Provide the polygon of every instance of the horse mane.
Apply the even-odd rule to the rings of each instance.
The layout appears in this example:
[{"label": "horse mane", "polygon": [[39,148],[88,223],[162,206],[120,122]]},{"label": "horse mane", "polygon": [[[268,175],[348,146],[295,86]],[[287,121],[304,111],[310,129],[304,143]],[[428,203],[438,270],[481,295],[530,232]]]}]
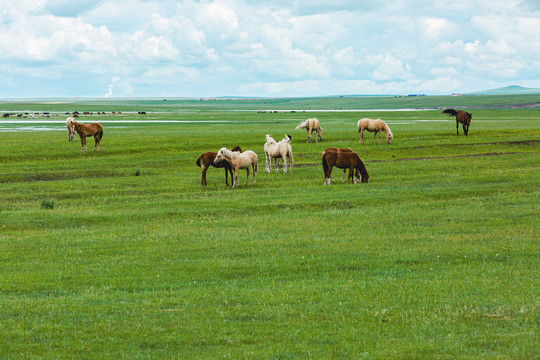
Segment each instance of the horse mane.
[{"label": "horse mane", "polygon": [[358,162],[356,168],[358,168],[362,176],[361,181],[363,183],[368,183],[369,177],[369,175],[365,166],[363,162],[360,158],[356,152],[354,152],[354,156],[357,158]]},{"label": "horse mane", "polygon": [[392,139],[393,139],[393,134],[391,130],[387,124],[382,120],[379,119],[384,125],[388,133],[389,138]]}]

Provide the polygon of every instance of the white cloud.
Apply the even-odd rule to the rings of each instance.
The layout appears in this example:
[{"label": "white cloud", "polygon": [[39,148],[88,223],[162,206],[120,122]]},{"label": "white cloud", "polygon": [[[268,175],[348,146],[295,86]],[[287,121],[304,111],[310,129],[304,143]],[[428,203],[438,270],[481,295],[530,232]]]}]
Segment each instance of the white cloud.
[{"label": "white cloud", "polygon": [[0,93],[0,97],[19,96],[41,91],[44,96],[54,96],[53,91],[74,96],[134,96],[251,95],[303,95],[307,94],[420,92],[447,93],[458,91],[460,85],[483,90],[488,83],[506,85],[511,82],[540,88],[540,10],[533,2],[522,0],[481,0],[474,2],[462,0],[384,0],[368,3],[346,0],[315,0],[311,2],[226,0],[83,0],[76,2],[64,0],[4,0],[0,9],[0,47],[5,50],[0,55],[0,78],[8,83]]}]

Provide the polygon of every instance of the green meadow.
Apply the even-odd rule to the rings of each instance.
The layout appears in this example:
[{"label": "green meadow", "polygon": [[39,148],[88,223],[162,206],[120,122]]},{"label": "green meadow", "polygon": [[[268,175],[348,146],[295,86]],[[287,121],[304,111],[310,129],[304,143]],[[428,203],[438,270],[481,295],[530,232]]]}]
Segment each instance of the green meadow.
[{"label": "green meadow", "polygon": [[[51,118],[21,118],[19,123],[0,123],[0,359],[109,358],[246,359],[539,359],[539,230],[540,108],[520,107],[539,100],[537,96],[276,99],[12,101],[0,103],[0,112],[51,112]],[[208,187],[201,187],[201,170],[194,162],[201,153],[238,145],[259,155],[256,188],[251,174],[246,186],[244,169],[239,172],[240,187],[226,187],[223,169],[208,169]],[[329,146],[350,147],[363,159],[370,176],[368,184],[342,184],[340,169],[334,169],[335,186],[322,186],[321,152]],[[105,115],[80,116],[79,122],[100,121],[105,129],[100,152],[91,152],[95,140],[88,138],[88,152],[81,152],[80,141],[68,142],[64,112],[105,111]],[[266,174],[263,147],[267,132],[277,140],[291,133],[295,165],[292,174]],[[394,132],[393,144],[371,144],[373,133],[366,133],[366,145],[359,145],[356,123],[361,117],[383,118]],[[441,114],[440,107],[467,107],[473,115],[469,136],[457,135],[454,119]],[[306,131],[294,128],[308,117],[318,117],[323,127],[323,142],[306,144]]]}]

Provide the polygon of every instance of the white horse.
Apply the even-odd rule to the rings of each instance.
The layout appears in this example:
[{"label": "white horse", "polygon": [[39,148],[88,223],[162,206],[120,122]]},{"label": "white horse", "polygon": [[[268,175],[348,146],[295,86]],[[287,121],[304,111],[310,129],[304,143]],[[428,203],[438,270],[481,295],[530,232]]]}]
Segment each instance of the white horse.
[{"label": "white horse", "polygon": [[268,174],[272,172],[272,161],[275,159],[276,173],[279,173],[279,158],[283,158],[283,171],[285,175],[287,172],[287,159],[289,159],[289,170],[292,175],[293,159],[292,149],[290,143],[292,138],[291,135],[285,134],[285,137],[280,142],[276,142],[272,137],[270,133],[265,135],[266,142],[264,146],[265,155],[266,159],[266,165],[265,170]]},{"label": "white horse", "polygon": [[238,187],[238,169],[247,169],[247,175],[245,185],[247,185],[249,176],[249,167],[252,166],[254,179],[254,186],[256,186],[256,177],[258,166],[257,162],[258,158],[255,152],[249,150],[242,153],[234,152],[224,147],[219,150],[213,163],[218,163],[224,160],[228,161],[231,165],[234,171],[233,182],[233,188]]},{"label": "white horse", "polygon": [[321,128],[319,120],[316,118],[310,118],[303,122],[295,128],[297,129],[301,129],[305,128],[308,134],[308,138],[307,143],[310,143],[313,130],[314,131],[316,131],[316,142],[318,142],[319,138],[322,142],[322,128]]},{"label": "white horse", "polygon": [[381,131],[385,133],[387,143],[390,144],[393,138],[393,135],[390,129],[386,123],[380,119],[373,119],[363,118],[358,121],[357,125],[359,133],[359,137],[360,137],[359,141],[362,145],[364,142],[363,135],[364,129],[374,133],[374,137],[372,141],[372,145],[376,137],[379,133],[379,145],[380,143],[380,133]]},{"label": "white horse", "polygon": [[73,117],[68,117],[66,120],[66,126],[68,131],[69,141],[72,141],[76,133],[74,128],[74,124],[75,120]]}]

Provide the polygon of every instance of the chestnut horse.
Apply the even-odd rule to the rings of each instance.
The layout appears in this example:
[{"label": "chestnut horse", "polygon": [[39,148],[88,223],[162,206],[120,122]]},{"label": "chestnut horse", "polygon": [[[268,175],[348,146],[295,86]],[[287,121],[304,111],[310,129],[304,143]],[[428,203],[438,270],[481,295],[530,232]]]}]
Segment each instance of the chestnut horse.
[{"label": "chestnut horse", "polygon": [[351,178],[353,183],[357,183],[357,181],[361,181],[363,183],[368,183],[369,177],[368,173],[362,161],[357,154],[357,153],[350,149],[332,148],[327,148],[322,153],[322,161],[324,173],[323,185],[331,185],[331,173],[334,166],[343,169],[349,169],[348,182]]},{"label": "chestnut horse", "polygon": [[[218,168],[225,168],[226,182],[227,187],[228,185],[228,174],[231,173],[231,179],[233,179],[232,168],[228,161],[224,160],[218,163],[213,163],[217,155],[217,152],[206,152],[202,154],[197,158],[196,162],[197,166],[201,167],[201,160],[204,165],[204,168],[202,172],[202,176],[201,185],[207,186],[206,175],[207,169],[211,166]],[[241,147],[237,146],[231,151],[242,152]]]},{"label": "chestnut horse", "polygon": [[72,141],[77,132],[81,141],[82,147],[82,151],[87,151],[86,141],[86,137],[94,136],[95,141],[95,145],[93,150],[100,150],[100,143],[103,136],[103,129],[102,125],[96,122],[89,124],[84,124],[76,122],[73,117],[68,117],[66,121],[66,126],[68,130],[69,137],[69,141]]},{"label": "chestnut horse", "polygon": [[453,109],[446,109],[441,112],[450,116],[454,116],[456,119],[456,127],[457,135],[459,135],[459,123],[463,124],[462,125],[465,136],[468,136],[469,126],[472,118],[472,114],[462,110],[457,111]]},{"label": "chestnut horse", "polygon": [[287,172],[287,158],[289,161],[289,170],[292,175],[293,159],[292,149],[290,143],[292,138],[291,135],[285,134],[285,138],[278,142],[276,142],[272,137],[270,133],[265,135],[266,142],[264,148],[266,159],[266,165],[265,170],[268,174],[272,172],[272,162],[275,158],[276,168],[276,173],[280,172],[279,171],[279,158],[283,158],[283,171],[285,175]]},{"label": "chestnut horse", "polygon": [[369,132],[374,132],[374,137],[372,141],[372,145],[377,135],[379,133],[379,139],[378,143],[380,144],[380,132],[384,132],[386,136],[386,140],[389,145],[393,139],[393,135],[390,129],[386,123],[380,119],[372,119],[364,118],[358,121],[357,126],[359,133],[359,141],[362,145],[364,143],[363,134],[364,130],[371,131]]},{"label": "chestnut horse", "polygon": [[297,129],[301,129],[305,128],[306,129],[308,134],[308,138],[307,143],[310,143],[313,130],[314,131],[316,131],[316,142],[318,142],[319,138],[322,142],[322,128],[321,128],[319,120],[316,118],[310,118],[303,122],[295,128]]},{"label": "chestnut horse", "polygon": [[228,161],[231,165],[234,171],[233,183],[232,187],[234,188],[238,186],[238,169],[247,169],[247,175],[245,184],[247,185],[249,176],[249,167],[252,166],[254,179],[254,186],[256,186],[256,177],[258,166],[258,158],[255,152],[248,150],[242,153],[234,152],[225,148],[221,148],[217,154],[214,163],[217,163],[224,160]]}]

